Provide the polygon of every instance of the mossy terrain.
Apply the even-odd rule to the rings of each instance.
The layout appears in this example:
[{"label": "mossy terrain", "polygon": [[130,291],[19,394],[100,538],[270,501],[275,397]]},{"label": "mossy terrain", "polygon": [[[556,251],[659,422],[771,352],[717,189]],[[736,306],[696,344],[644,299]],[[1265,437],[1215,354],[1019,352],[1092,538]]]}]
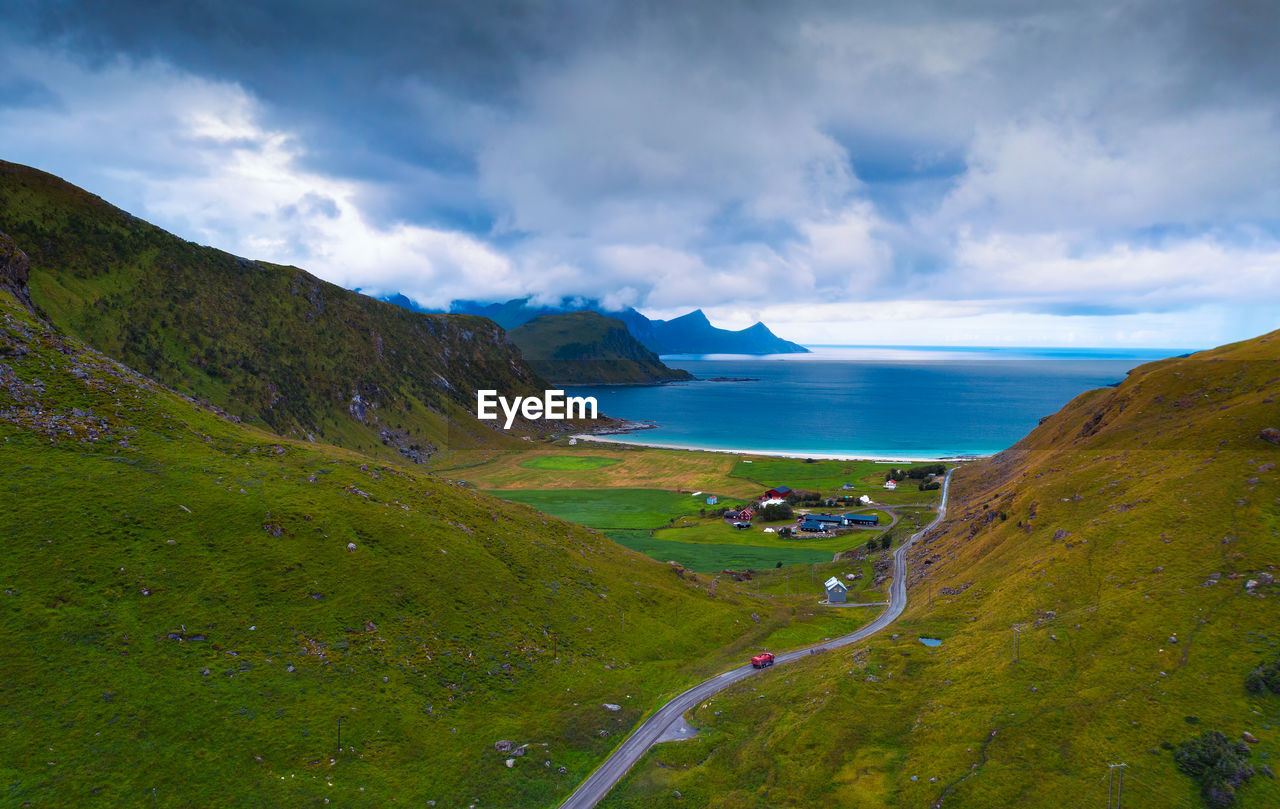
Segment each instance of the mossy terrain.
[{"label": "mossy terrain", "polygon": [[[736,584],[676,570],[619,547],[602,535],[437,477],[335,446],[285,438],[230,420],[52,329],[0,290],[0,531],[6,560],[0,575],[0,673],[6,710],[0,713],[0,804],[18,806],[149,806],[154,788],[156,806],[419,806],[548,806],[566,794],[663,696],[733,664],[794,620],[821,634],[820,617],[800,613],[797,602],[749,593]],[[502,738],[529,745],[519,757],[493,750]]]},{"label": "mossy terrain", "polygon": [[[948,519],[911,553],[908,609],[891,631],[862,644],[759,676],[692,711],[697,740],[657,747],[605,801],[606,807],[1020,806],[1053,808],[1102,805],[1107,799],[1108,763],[1124,763],[1125,806],[1203,807],[1202,784],[1180,770],[1173,753],[1209,730],[1246,743],[1257,774],[1234,792],[1240,808],[1280,806],[1280,784],[1271,776],[1280,754],[1280,696],[1246,686],[1251,672],[1276,659],[1280,643],[1280,588],[1269,578],[1280,564],[1280,445],[1280,337],[1280,332],[1219,349],[1141,366],[1117,387],[1084,393],[1011,450],[954,473]],[[919,643],[919,636],[942,640],[934,649]]]},{"label": "mossy terrain", "polygon": [[[54,325],[148,376],[285,436],[320,440],[392,459],[421,461],[443,450],[516,445],[514,437],[474,418],[475,390],[490,387],[507,396],[535,394],[545,386],[493,322],[475,316],[419,314],[327,283],[298,268],[253,261],[182,240],[48,174],[0,160],[0,227],[30,259],[30,297]],[[546,424],[521,421],[517,432],[544,429]]]}]

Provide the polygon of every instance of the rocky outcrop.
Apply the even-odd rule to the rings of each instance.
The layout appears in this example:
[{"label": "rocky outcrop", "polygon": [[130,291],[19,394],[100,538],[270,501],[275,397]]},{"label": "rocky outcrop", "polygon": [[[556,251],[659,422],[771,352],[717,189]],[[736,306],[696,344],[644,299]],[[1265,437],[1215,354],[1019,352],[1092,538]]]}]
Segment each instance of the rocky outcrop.
[{"label": "rocky outcrop", "polygon": [[35,308],[30,298],[27,286],[29,274],[29,261],[27,256],[7,234],[0,232],[0,288],[12,294],[29,310],[35,313]]}]

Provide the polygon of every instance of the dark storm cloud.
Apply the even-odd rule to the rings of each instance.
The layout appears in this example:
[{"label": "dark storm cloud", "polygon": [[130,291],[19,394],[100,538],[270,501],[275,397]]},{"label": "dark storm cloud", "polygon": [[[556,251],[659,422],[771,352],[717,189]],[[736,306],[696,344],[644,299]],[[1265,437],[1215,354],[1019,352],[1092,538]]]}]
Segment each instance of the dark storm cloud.
[{"label": "dark storm cloud", "polygon": [[[324,178],[355,182],[346,190],[372,229],[408,224],[477,236],[512,263],[496,290],[617,296],[628,303],[762,305],[782,298],[964,300],[1009,288],[1008,304],[1022,311],[1080,315],[1175,310],[1220,289],[1197,281],[1238,260],[1248,278],[1269,278],[1280,211],[1278,4],[1150,0],[1126,3],[918,2],[422,2],[46,0],[5,4],[0,10],[3,38],[80,64],[88,76],[119,70],[122,56],[142,80],[153,80],[160,65],[214,84],[194,88],[226,108],[238,102],[222,85],[238,86],[254,104],[241,127],[214,127],[202,153],[210,166],[237,159],[255,137],[265,150],[281,132],[298,145],[281,158],[316,181],[273,209],[299,227],[287,240],[304,251],[310,234],[338,220],[305,200],[342,196]],[[0,56],[1,104],[58,105],[78,80],[68,68],[63,85],[5,66]],[[1165,291],[1149,289],[1162,267],[1191,260],[1204,264]],[[147,177],[178,176],[183,152],[145,156]],[[1020,282],[1022,275],[1050,281],[1043,296]],[[101,90],[127,98],[129,74]],[[438,275],[423,269],[421,289],[439,288]],[[1111,290],[1105,303],[1094,299],[1099,283]],[[190,128],[194,104],[174,126]],[[407,268],[385,283],[409,284]],[[1176,234],[1153,246],[1151,233]]]}]

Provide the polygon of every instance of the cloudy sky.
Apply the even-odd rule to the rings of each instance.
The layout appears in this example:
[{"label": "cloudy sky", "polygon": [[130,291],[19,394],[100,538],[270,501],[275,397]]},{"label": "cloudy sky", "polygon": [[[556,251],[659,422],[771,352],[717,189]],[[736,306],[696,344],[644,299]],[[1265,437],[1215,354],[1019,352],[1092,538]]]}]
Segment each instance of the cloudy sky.
[{"label": "cloudy sky", "polygon": [[455,298],[586,295],[662,317],[701,307],[720,325],[740,327],[762,318],[783,336],[809,343],[1204,347],[1280,328],[1280,55],[1276,6],[1266,0],[1030,3],[1021,0],[881,2],[613,2],[240,0],[10,0],[0,5],[0,157],[52,172],[182,236],[251,257],[296,264],[336,283],[440,306]]}]

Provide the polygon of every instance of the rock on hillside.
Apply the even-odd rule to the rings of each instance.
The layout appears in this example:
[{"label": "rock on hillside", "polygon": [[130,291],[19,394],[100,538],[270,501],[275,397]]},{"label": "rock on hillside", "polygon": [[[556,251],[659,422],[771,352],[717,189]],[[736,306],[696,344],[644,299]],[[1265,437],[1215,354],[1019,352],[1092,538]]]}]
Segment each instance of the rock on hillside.
[{"label": "rock on hillside", "polygon": [[7,234],[0,232],[0,288],[8,292],[30,310],[34,311],[27,287],[29,268],[29,261],[26,255]]}]

